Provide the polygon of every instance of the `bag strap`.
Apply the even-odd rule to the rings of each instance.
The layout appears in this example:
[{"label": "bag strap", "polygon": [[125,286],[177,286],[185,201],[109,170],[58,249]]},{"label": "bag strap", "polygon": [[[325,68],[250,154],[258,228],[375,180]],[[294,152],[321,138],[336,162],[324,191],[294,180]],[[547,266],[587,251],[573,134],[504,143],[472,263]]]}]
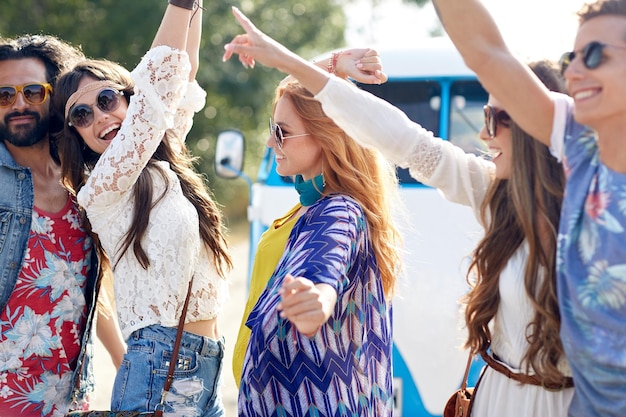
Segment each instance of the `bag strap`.
[{"label": "bag strap", "polygon": [[162,407],[166,394],[170,388],[174,378],[174,373],[177,361],[176,359],[178,355],[181,342],[184,325],[188,306],[192,290],[193,278],[190,281],[188,290],[179,321],[175,342],[170,361],[168,372],[162,394],[160,404]]},{"label": "bag strap", "polygon": [[[185,301],[182,309],[173,350],[171,356],[170,363],[160,402],[155,409],[155,417],[163,417],[163,406],[165,397],[171,386],[174,378],[173,377],[175,369],[183,332],[187,310],[191,295],[193,282],[193,276],[191,277]],[[77,403],[77,395],[79,390],[80,380],[80,376],[84,367],[84,359],[80,371],[75,383],[72,404]],[[96,300],[100,287],[99,282],[96,288]],[[86,349],[86,342],[82,349],[82,350]]]},{"label": "bag strap", "polygon": [[463,379],[461,386],[461,391],[465,391],[467,387],[469,372],[473,358],[473,355],[470,350],[466,366]]}]

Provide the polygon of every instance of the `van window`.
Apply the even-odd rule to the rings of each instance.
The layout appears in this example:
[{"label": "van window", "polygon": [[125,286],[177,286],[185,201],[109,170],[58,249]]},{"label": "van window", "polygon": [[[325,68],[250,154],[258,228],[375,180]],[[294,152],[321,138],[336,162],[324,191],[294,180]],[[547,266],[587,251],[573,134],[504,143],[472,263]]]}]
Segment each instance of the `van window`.
[{"label": "van window", "polygon": [[425,128],[433,132],[436,136],[440,136],[440,101],[442,86],[439,82],[423,80],[405,80],[401,81],[393,80],[389,80],[388,82],[380,85],[373,85],[359,84],[360,88],[370,92],[377,96],[382,98],[402,110],[410,119],[419,123]]},{"label": "van window", "polygon": [[[390,79],[386,84],[374,85],[359,84],[359,87],[384,99],[400,109],[412,120],[418,123],[428,130],[433,132],[435,136],[447,139],[467,152],[479,154],[487,149],[484,144],[478,137],[478,133],[483,126],[483,106],[487,101],[487,96],[480,83],[475,80],[462,80],[450,81],[443,79],[437,81],[425,80],[400,80]],[[398,177],[401,184],[420,184],[411,177],[406,169],[398,168]],[[447,103],[442,103],[442,97],[451,97]]]},{"label": "van window", "polygon": [[481,85],[475,80],[469,81],[459,81],[452,83],[451,89],[450,120],[448,140],[461,148],[467,153],[473,153],[479,155],[483,154],[487,149],[484,143],[478,136],[484,122],[483,106],[487,103],[488,97]]}]

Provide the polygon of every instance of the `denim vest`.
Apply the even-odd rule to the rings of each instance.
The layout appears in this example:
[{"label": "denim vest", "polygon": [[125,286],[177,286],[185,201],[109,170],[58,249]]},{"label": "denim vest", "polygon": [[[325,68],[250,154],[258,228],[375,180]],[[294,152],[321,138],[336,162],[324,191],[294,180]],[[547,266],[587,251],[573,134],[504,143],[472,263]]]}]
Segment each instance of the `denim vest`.
[{"label": "denim vest", "polygon": [[[0,310],[4,309],[13,290],[20,272],[24,259],[29,239],[34,201],[34,188],[30,169],[16,164],[4,143],[0,142]],[[82,339],[82,349],[75,369],[83,372],[74,371],[73,383],[76,387],[77,378],[80,378],[80,392],[75,400],[82,401],[85,395],[93,390],[94,382],[91,359],[93,352],[93,344],[91,338],[91,326],[96,304],[95,282],[97,277],[98,267],[98,262],[96,251],[92,250],[92,266],[88,276],[85,296],[88,308],[87,324]]]}]

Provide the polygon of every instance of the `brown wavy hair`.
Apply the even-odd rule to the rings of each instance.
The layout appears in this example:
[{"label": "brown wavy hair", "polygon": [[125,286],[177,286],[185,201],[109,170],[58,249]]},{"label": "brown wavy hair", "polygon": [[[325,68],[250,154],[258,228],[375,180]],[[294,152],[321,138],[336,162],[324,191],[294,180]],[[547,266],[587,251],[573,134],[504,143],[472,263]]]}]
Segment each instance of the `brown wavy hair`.
[{"label": "brown wavy hair", "polygon": [[[466,345],[475,353],[485,353],[489,347],[491,340],[490,323],[496,314],[500,300],[499,293],[500,274],[510,259],[523,243],[527,243],[529,251],[524,270],[524,286],[536,314],[525,330],[529,347],[523,358],[527,374],[530,369],[547,384],[560,384],[564,375],[558,369],[559,360],[565,356],[559,335],[560,319],[556,290],[556,256],[557,234],[565,179],[562,165],[551,155],[548,147],[531,137],[511,120],[512,144],[512,171],[509,179],[495,179],[486,194],[481,207],[481,219],[485,227],[485,234],[475,250],[471,261],[468,279],[472,287],[465,298],[466,304],[465,316],[469,335]],[[564,86],[557,67],[548,61],[540,61],[530,64],[531,68],[550,90],[564,92]]]},{"label": "brown wavy hair", "polygon": [[[213,256],[213,261],[220,276],[224,277],[226,271],[232,267],[232,260],[228,252],[221,212],[207,188],[205,178],[196,171],[193,164],[195,159],[184,146],[180,151],[172,148],[171,141],[182,144],[182,140],[173,138],[169,140],[162,140],[149,162],[138,178],[133,190],[134,208],[132,227],[127,231],[119,252],[120,257],[132,246],[134,254],[141,265],[146,269],[150,264],[149,258],[141,245],[141,241],[146,232],[152,207],[163,195],[154,198],[153,182],[151,177],[155,172],[168,182],[166,175],[158,165],[157,161],[166,161],[179,179],[184,196],[194,205],[199,217],[200,236]],[[84,60],[58,79],[53,101],[54,111],[64,118],[65,105],[70,95],[77,91],[80,80],[84,77],[110,81],[118,87],[128,102],[133,93],[134,83],[128,71],[116,63],[105,60]],[[58,141],[62,165],[62,182],[75,196],[86,183],[89,173],[94,167],[100,156],[89,148],[73,126],[69,126],[67,119]]]},{"label": "brown wavy hair", "polygon": [[362,147],[351,138],[324,113],[320,104],[309,91],[291,77],[281,83],[277,89],[274,104],[274,110],[277,101],[283,97],[291,101],[297,115],[302,119],[306,132],[310,132],[321,148],[325,185],[323,195],[338,193],[347,195],[355,199],[364,210],[384,289],[387,296],[392,297],[395,289],[396,279],[400,269],[400,253],[401,237],[394,222],[392,211],[397,196],[398,182],[394,167],[375,149]]}]

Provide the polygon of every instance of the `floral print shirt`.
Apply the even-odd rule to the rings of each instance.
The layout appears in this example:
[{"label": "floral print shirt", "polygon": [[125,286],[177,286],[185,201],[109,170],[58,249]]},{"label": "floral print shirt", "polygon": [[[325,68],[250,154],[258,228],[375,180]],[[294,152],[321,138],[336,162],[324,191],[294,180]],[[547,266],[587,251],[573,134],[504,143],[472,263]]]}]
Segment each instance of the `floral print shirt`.
[{"label": "floral print shirt", "polygon": [[68,203],[60,212],[53,214],[34,209],[27,252],[21,271],[12,294],[0,317],[0,416],[62,416],[67,410],[73,370],[81,348],[80,344],[86,320],[86,303],[84,293],[88,272],[91,266],[90,257],[92,242],[80,225],[79,214],[72,200],[68,198]]},{"label": "floral print shirt", "polygon": [[573,115],[573,103],[570,97],[554,94],[555,116],[551,145],[552,152],[563,159],[567,180],[559,234],[557,266],[558,270],[558,292],[562,323],[561,334],[567,356],[572,368],[576,388],[569,416],[626,416],[626,175],[613,171],[600,161],[597,140],[593,131],[575,122]]}]

